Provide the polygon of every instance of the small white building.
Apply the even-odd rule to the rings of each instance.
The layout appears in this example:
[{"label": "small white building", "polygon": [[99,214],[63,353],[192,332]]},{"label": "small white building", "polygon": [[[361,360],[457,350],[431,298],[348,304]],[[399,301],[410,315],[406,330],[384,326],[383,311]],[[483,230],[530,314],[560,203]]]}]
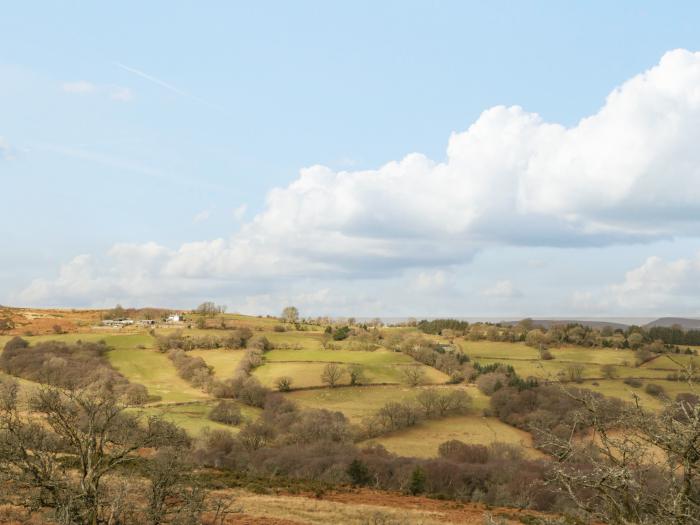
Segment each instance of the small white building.
[{"label": "small white building", "polygon": [[166,322],[171,323],[178,323],[182,321],[182,318],[180,314],[174,314],[172,315],[171,315],[166,318]]}]

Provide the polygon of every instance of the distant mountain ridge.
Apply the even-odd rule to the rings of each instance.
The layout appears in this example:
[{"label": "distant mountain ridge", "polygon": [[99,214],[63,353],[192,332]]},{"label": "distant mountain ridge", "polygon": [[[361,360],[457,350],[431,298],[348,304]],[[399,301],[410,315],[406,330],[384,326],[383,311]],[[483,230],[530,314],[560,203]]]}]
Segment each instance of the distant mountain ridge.
[{"label": "distant mountain ridge", "polygon": [[679,325],[685,330],[700,330],[700,319],[673,317],[662,317],[644,325],[645,328],[660,327],[671,327],[675,325]]},{"label": "distant mountain ridge", "polygon": [[[546,329],[556,325],[577,324],[596,329],[600,329],[606,327],[610,327],[613,329],[625,329],[630,325],[622,323],[603,320],[588,320],[566,319],[531,319],[533,325],[540,326]],[[519,321],[508,321],[503,323],[504,324],[510,326],[516,325]]]},{"label": "distant mountain ridge", "polygon": [[[548,329],[552,326],[570,324],[577,324],[596,329],[600,329],[607,326],[616,329],[625,329],[632,325],[628,323],[624,323],[617,321],[608,321],[603,319],[597,320],[557,319],[532,319],[533,324]],[[700,330],[700,319],[676,317],[662,317],[646,323],[638,325],[645,328],[660,327],[671,327],[675,325],[681,326],[683,330]],[[507,321],[502,324],[510,326],[516,325],[519,321]]]}]

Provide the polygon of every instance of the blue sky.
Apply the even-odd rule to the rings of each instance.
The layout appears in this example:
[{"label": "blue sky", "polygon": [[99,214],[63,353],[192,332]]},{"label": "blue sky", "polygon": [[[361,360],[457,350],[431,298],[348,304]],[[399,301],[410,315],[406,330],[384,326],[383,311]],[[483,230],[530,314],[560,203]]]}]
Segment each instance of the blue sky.
[{"label": "blue sky", "polygon": [[[0,222],[0,303],[58,306],[149,305],[189,307],[211,298],[248,313],[275,313],[289,302],[311,315],[700,315],[698,213],[692,199],[700,192],[700,162],[686,136],[700,126],[693,90],[699,40],[700,5],[691,2],[316,2],[122,2],[118,4],[17,2],[4,6],[0,29],[0,175],[4,220]],[[605,112],[608,94],[655,67],[660,70],[640,88],[623,89],[622,101]],[[582,118],[599,115],[597,132],[575,131]],[[548,123],[574,132],[550,138]],[[495,166],[493,158],[516,157],[512,164]],[[455,139],[454,156],[446,152],[451,135]],[[625,143],[627,129],[642,130]],[[687,54],[662,58],[678,48]],[[658,193],[653,205],[644,199]]]}]

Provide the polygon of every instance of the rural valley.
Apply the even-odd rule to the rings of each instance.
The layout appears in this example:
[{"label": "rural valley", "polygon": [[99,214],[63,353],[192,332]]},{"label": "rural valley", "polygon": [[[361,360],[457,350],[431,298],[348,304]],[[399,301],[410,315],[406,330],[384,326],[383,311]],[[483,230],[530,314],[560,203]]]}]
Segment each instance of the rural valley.
[{"label": "rural valley", "polygon": [[[161,497],[176,498],[183,487],[202,486],[196,514],[219,523],[325,523],[339,514],[346,523],[481,523],[487,517],[497,523],[548,523],[558,516],[583,517],[564,489],[571,480],[552,465],[565,465],[559,447],[568,446],[576,469],[585,468],[585,456],[593,449],[615,448],[614,460],[636,437],[618,437],[631,415],[659,419],[678,402],[697,417],[698,398],[694,387],[700,332],[661,322],[644,327],[558,322],[469,323],[455,320],[409,321],[387,327],[378,319],[365,323],[350,319],[303,319],[293,306],[276,318],[228,314],[212,303],[204,303],[194,310],[174,312],[159,309],[45,310],[3,308],[0,365],[4,402],[1,432],[21,438],[19,421],[28,426],[40,414],[48,418],[48,435],[77,432],[52,420],[63,411],[83,411],[84,396],[106,396],[111,410],[128,415],[135,425],[169,424],[169,433],[163,442],[136,442],[124,459],[105,472],[105,485],[134,475],[127,464],[156,462],[172,448],[192,462],[170,467],[191,472],[164,488]],[[54,475],[71,476],[71,465],[59,461],[67,450],[48,446],[41,452],[57,463],[38,478],[32,462],[14,457],[8,443],[0,460],[4,472],[24,473],[18,479],[9,478],[5,512],[21,508],[23,498],[56,482]],[[647,468],[667,464],[669,449],[640,437],[635,447],[650,455]],[[155,503],[131,493],[128,512],[152,513]],[[64,398],[60,407],[42,407],[38,400],[48,395]],[[154,483],[147,466],[140,465],[139,483]],[[102,439],[119,441],[118,428],[104,428]],[[216,511],[204,505],[217,495],[227,499],[226,513],[218,498]],[[634,471],[636,457],[623,460],[617,467]],[[603,494],[580,494],[605,505]],[[73,423],[90,439],[80,417]],[[607,430],[610,442],[591,437]],[[61,506],[60,500],[46,499],[44,506]],[[403,505],[416,506],[408,514],[399,510]],[[81,492],[68,481],[63,490]],[[593,405],[601,413],[587,414]],[[163,511],[160,521],[173,512]]]}]

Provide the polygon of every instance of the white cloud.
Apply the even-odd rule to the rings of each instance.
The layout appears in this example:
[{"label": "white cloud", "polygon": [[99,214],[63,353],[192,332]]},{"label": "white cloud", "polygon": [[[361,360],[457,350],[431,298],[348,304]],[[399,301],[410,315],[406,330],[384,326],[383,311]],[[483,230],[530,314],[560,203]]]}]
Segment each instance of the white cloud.
[{"label": "white cloud", "polygon": [[242,221],[246,213],[247,209],[247,205],[245,204],[241,204],[241,205],[237,207],[233,210],[233,214],[234,218],[238,221]]},{"label": "white cloud", "polygon": [[505,299],[509,299],[521,297],[522,293],[516,288],[510,280],[502,280],[497,282],[492,286],[485,289],[481,292],[483,296]]},{"label": "white cloud", "polygon": [[[431,272],[470,261],[474,254],[495,244],[525,246],[598,246],[654,240],[680,235],[697,236],[700,231],[700,149],[696,144],[700,131],[700,53],[677,50],[665,54],[658,65],[615,88],[599,111],[570,128],[547,122],[517,106],[488,108],[467,130],[450,136],[445,161],[436,162],[416,152],[372,170],[336,171],[320,165],[305,168],[289,186],[270,190],[264,210],[229,238],[186,243],[164,256],[160,266],[152,271],[155,282],[258,282],[304,277],[318,279],[368,278],[389,277],[413,268]],[[508,293],[507,280],[490,289],[493,295]]]},{"label": "white cloud", "polygon": [[668,261],[656,256],[649,257],[642,265],[627,272],[621,282],[610,285],[599,291],[579,291],[574,294],[573,303],[577,307],[591,311],[605,311],[630,312],[636,314],[655,313],[659,312],[691,314],[696,315],[700,314],[700,254],[692,258],[684,258]]},{"label": "white cloud", "polygon": [[417,290],[423,292],[438,292],[443,290],[452,280],[450,275],[445,270],[438,270],[434,271],[428,271],[420,272],[416,277],[414,285]]},{"label": "white cloud", "polygon": [[78,94],[80,95],[94,93],[97,89],[96,85],[92,83],[87,81],[81,80],[82,81],[67,82],[62,85],[62,89],[67,93]]},{"label": "white cloud", "polygon": [[212,213],[208,210],[202,210],[193,217],[193,222],[196,223],[200,223],[205,221],[209,219]]}]

